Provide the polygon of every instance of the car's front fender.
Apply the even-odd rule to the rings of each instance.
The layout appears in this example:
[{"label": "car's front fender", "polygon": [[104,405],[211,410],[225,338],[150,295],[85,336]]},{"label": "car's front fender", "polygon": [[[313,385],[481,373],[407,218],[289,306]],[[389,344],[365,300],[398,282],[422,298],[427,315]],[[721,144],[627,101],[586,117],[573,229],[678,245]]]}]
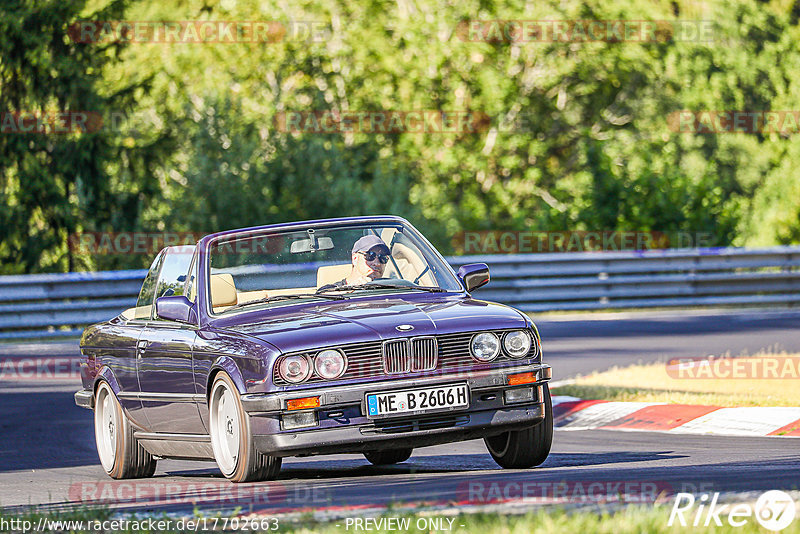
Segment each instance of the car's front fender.
[{"label": "car's front fender", "polygon": [[240,394],[247,393],[244,379],[239,368],[233,358],[226,356],[219,356],[211,365],[206,383],[206,398],[210,393],[213,380],[217,373],[224,372],[228,374],[233,381]]}]

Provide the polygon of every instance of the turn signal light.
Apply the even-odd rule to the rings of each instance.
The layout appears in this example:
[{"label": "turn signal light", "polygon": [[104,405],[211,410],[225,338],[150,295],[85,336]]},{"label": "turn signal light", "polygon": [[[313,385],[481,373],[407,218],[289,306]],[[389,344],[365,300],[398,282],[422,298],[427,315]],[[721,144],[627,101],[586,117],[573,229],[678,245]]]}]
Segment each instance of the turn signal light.
[{"label": "turn signal light", "polygon": [[287,400],[286,404],[287,410],[297,410],[302,409],[315,408],[320,406],[320,397],[305,397],[307,398],[302,398]]},{"label": "turn signal light", "polygon": [[521,373],[509,375],[507,377],[507,381],[508,385],[518,385],[532,383],[536,382],[537,378],[535,372],[527,372],[525,373]]}]

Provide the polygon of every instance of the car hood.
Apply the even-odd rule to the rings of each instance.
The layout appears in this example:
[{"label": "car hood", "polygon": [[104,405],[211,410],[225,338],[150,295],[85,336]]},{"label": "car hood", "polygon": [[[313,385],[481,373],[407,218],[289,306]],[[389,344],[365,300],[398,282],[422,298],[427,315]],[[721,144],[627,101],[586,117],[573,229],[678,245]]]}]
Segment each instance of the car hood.
[{"label": "car hood", "polygon": [[[510,307],[462,296],[454,297],[426,294],[422,296],[386,295],[371,297],[359,297],[346,300],[271,308],[214,321],[213,326],[253,336],[268,342],[284,353],[314,349],[318,347],[381,340],[393,338],[493,329],[525,328],[529,323],[520,312]],[[403,325],[407,330],[397,329]]]}]

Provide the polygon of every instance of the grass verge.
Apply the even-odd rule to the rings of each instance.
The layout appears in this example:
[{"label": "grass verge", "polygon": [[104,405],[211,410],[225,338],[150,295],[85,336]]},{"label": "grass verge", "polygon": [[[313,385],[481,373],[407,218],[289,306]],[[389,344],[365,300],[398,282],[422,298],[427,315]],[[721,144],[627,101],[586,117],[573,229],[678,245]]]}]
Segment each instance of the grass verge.
[{"label": "grass verge", "polygon": [[553,390],[555,395],[567,395],[585,399],[599,399],[617,401],[659,402],[730,407],[749,406],[800,406],[800,355],[785,353],[760,353],[754,356],[722,357],[693,362],[640,364],[622,368],[616,367],[606,371],[578,378],[573,384],[559,387]]}]

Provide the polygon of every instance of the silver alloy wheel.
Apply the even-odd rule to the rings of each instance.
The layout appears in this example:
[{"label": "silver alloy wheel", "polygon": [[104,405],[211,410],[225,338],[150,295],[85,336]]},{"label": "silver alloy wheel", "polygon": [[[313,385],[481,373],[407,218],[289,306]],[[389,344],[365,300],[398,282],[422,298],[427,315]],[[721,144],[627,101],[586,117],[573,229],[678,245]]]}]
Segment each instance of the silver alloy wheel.
[{"label": "silver alloy wheel", "polygon": [[114,395],[106,383],[102,383],[99,387],[96,395],[95,414],[94,418],[96,443],[99,457],[103,467],[107,472],[111,472],[115,465],[117,451],[118,435],[120,428],[120,423]]},{"label": "silver alloy wheel", "polygon": [[211,397],[210,424],[211,428],[212,446],[220,470],[227,476],[231,474],[236,470],[240,452],[241,439],[240,416],[237,402],[234,397],[235,393],[222,381],[216,381]]}]

